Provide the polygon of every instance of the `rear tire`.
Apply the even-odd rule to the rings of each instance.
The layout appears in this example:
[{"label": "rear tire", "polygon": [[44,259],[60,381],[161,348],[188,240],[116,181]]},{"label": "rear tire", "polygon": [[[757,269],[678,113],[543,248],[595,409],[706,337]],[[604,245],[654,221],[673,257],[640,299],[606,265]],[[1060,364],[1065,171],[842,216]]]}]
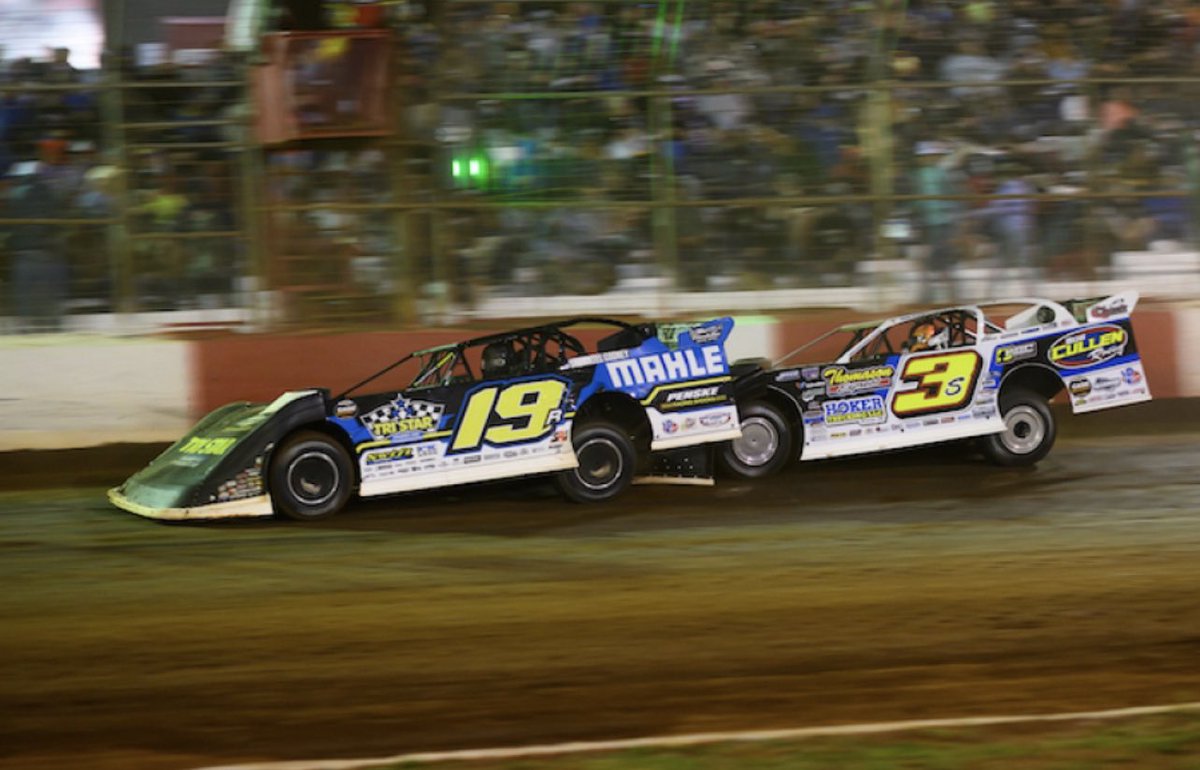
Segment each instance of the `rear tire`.
[{"label": "rear tire", "polygon": [[352,463],[345,449],[332,438],[314,431],[305,431],[292,436],[273,454],[269,475],[270,491],[276,512],[291,519],[309,521],[331,516],[342,509],[352,495],[354,478]]},{"label": "rear tire", "polygon": [[775,474],[788,465],[792,458],[794,441],[793,431],[783,413],[776,407],[764,401],[755,401],[739,407],[739,421],[742,432],[741,438],[732,440],[721,445],[717,455],[718,464],[721,470],[730,475],[743,478],[762,478]]},{"label": "rear tire", "polygon": [[555,476],[556,487],[571,501],[583,503],[601,502],[615,497],[629,486],[634,476],[637,454],[630,437],[618,426],[604,422],[590,422],[572,431],[572,444],[579,463],[578,468],[562,471]]},{"label": "rear tire", "polygon": [[1024,389],[1015,389],[1001,394],[1000,406],[1005,425],[1002,432],[983,437],[980,446],[985,456],[994,464],[1006,467],[1015,467],[1032,465],[1045,457],[1052,447],[1056,436],[1056,425],[1054,417],[1044,397],[1032,391]]}]

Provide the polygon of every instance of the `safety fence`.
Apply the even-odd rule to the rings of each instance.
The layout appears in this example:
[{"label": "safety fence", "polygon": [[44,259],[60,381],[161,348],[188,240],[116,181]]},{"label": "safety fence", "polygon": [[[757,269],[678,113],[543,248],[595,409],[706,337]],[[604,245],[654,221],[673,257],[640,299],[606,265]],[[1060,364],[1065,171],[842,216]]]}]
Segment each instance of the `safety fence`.
[{"label": "safety fence", "polygon": [[245,79],[241,70],[218,63],[184,68],[162,67],[131,73],[77,73],[66,83],[27,82],[0,86],[7,117],[3,148],[7,166],[0,215],[4,263],[2,305],[9,331],[40,331],[64,328],[74,316],[121,311],[168,311],[239,306],[244,281],[259,272],[247,250],[250,215],[243,192],[249,178],[243,163],[252,151],[245,123]]},{"label": "safety fence", "polygon": [[[445,316],[528,314],[566,296],[581,310],[685,307],[662,297],[701,293],[727,306],[757,307],[753,294],[782,293],[776,303],[844,302],[838,291],[882,282],[907,286],[892,302],[976,297],[1010,285],[1152,279],[1174,296],[1199,290],[1200,144],[1197,139],[1200,22],[1190,17],[1089,5],[1069,30],[1031,7],[993,12],[881,3],[566,2],[447,0],[385,20],[383,29],[276,34],[264,59],[215,59],[186,67],[118,68],[70,83],[0,84],[6,105],[18,105],[18,131],[4,136],[10,159],[40,158],[39,186],[10,171],[0,223],[6,233],[3,311],[11,329],[62,323],[40,309],[60,303],[67,319],[94,311],[238,311],[192,316],[291,328],[433,322]],[[360,85],[377,82],[386,100]]]}]

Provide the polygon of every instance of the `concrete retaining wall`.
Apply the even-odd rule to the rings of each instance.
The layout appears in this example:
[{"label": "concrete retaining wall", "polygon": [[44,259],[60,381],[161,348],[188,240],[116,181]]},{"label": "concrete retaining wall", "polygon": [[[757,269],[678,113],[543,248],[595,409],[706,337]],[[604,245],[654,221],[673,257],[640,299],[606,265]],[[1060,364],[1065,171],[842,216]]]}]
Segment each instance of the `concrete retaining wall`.
[{"label": "concrete retaining wall", "polygon": [[[236,400],[267,401],[287,389],[319,386],[341,391],[411,351],[486,333],[489,329],[471,328],[314,335],[248,335],[196,340],[123,340],[104,337],[7,338],[0,340],[0,451],[86,447],[119,442],[161,442],[175,439],[200,416],[219,405]],[[1153,394],[1159,399],[1200,396],[1200,306],[1159,306],[1143,304],[1134,313],[1134,324]],[[739,317],[729,344],[730,359],[763,357],[775,360],[838,324],[864,317],[851,311],[822,311],[786,315]],[[796,360],[825,360],[840,351],[818,344],[799,355]],[[383,388],[400,387],[413,373],[402,368],[380,382]],[[599,332],[584,332],[587,343]]]}]

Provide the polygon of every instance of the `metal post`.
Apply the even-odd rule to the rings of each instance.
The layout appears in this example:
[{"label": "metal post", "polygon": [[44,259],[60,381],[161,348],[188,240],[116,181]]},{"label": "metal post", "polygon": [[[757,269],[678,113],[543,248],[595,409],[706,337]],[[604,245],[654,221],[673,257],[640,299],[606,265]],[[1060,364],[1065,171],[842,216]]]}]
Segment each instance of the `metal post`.
[{"label": "metal post", "polygon": [[[404,326],[414,325],[417,321],[415,288],[417,283],[413,264],[409,220],[412,210],[404,207],[394,207],[390,214],[393,230],[394,245],[392,265],[392,273],[395,289],[393,300],[394,317]],[[393,142],[386,148],[390,170],[391,190],[396,199],[404,203],[409,196],[410,186],[405,162],[408,154],[408,145],[403,142]],[[397,115],[397,126],[403,124]]]},{"label": "metal post", "polygon": [[240,178],[239,183],[239,196],[241,228],[246,249],[246,266],[253,281],[252,295],[248,297],[250,314],[255,327],[267,326],[273,318],[273,307],[263,298],[272,296],[269,292],[273,287],[263,235],[262,217],[267,215],[263,208],[260,181],[264,178],[262,158],[263,148],[257,141],[255,133],[255,109],[252,84],[253,62],[249,60],[242,68],[244,86],[242,123],[239,127],[241,136],[238,149]]},{"label": "metal post", "polygon": [[117,170],[112,179],[113,220],[106,228],[106,247],[109,253],[110,304],[118,312],[133,312],[138,308],[134,279],[134,270],[129,232],[129,168],[126,147],[122,70],[122,55],[124,40],[125,0],[111,0],[102,4],[106,46],[103,57],[101,104],[102,140],[104,147],[105,162],[114,166]]}]

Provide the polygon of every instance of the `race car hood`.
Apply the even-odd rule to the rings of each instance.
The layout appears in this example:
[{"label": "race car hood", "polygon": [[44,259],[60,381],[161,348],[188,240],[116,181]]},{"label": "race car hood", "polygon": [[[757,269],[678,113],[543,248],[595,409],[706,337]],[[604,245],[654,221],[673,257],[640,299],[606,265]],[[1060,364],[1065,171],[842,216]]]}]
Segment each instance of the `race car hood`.
[{"label": "race car hood", "polygon": [[184,436],[120,486],[110,491],[109,498],[118,507],[147,517],[165,519],[210,518],[225,515],[270,515],[271,508],[266,492],[265,469],[273,444],[295,426],[304,422],[324,419],[327,394],[313,390],[287,393],[269,404],[241,402],[225,405],[207,415]]}]

